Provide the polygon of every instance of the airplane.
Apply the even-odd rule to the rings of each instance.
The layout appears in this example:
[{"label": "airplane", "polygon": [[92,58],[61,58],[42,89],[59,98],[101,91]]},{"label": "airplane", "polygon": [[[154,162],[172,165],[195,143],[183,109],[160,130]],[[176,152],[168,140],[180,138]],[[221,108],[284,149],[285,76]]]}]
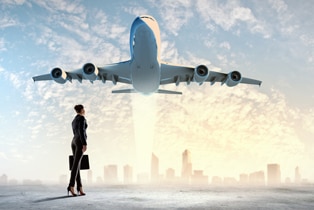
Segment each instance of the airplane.
[{"label": "airplane", "polygon": [[63,84],[68,81],[77,80],[82,84],[82,80],[88,80],[92,83],[97,80],[101,80],[104,84],[108,79],[115,85],[119,82],[129,84],[134,88],[128,89],[112,90],[112,93],[135,93],[150,94],[154,93],[173,94],[182,94],[182,92],[160,89],[160,85],[173,84],[177,86],[182,82],[186,82],[188,86],[191,82],[195,82],[200,85],[207,81],[212,85],[218,81],[223,85],[225,84],[230,87],[236,86],[240,83],[255,85],[261,85],[262,81],[243,77],[239,71],[232,71],[228,73],[209,71],[206,65],[199,65],[195,67],[179,65],[161,61],[160,56],[160,30],[157,22],[152,16],[146,15],[140,15],[133,21],[130,32],[130,52],[131,56],[130,60],[106,65],[100,67],[92,63],[85,63],[81,69],[70,71],[65,71],[59,67],[53,68],[50,73],[33,77],[34,82],[45,80],[53,80],[58,83]]}]

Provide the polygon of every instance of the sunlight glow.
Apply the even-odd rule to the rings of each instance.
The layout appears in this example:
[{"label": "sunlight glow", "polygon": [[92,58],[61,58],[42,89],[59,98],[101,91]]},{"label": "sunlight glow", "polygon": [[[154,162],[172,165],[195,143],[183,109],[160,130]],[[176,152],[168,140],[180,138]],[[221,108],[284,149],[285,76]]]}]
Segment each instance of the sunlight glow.
[{"label": "sunlight glow", "polygon": [[150,174],[150,164],[153,147],[154,132],[156,112],[155,107],[155,100],[154,96],[133,95],[132,98],[133,111],[134,129],[135,140],[136,154],[136,168],[137,174]]}]

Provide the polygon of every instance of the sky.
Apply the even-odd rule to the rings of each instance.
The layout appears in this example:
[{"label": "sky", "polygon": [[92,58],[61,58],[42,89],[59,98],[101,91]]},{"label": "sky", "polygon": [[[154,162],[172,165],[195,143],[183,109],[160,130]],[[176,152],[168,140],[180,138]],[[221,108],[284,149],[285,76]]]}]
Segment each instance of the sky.
[{"label": "sky", "polygon": [[[114,1],[2,0],[0,6],[0,94],[1,101],[0,118],[0,175],[5,174],[11,179],[25,179],[58,180],[61,174],[69,175],[67,158],[71,151],[70,145],[72,138],[71,122],[75,115],[74,104],[83,104],[86,110],[88,145],[87,149],[94,178],[103,176],[103,165],[118,164],[120,177],[123,165],[130,164],[138,171],[149,165],[151,149],[159,159],[160,173],[164,175],[167,168],[174,168],[177,177],[181,174],[182,153],[186,149],[190,150],[193,170],[204,170],[204,175],[238,178],[240,173],[250,173],[266,169],[267,163],[277,163],[281,165],[282,180],[289,176],[294,181],[294,168],[299,166],[302,177],[314,182],[313,158],[314,154],[314,95],[313,91],[314,65],[314,3],[304,0],[277,0],[253,1],[185,0],[159,1],[150,0],[140,1],[118,0]],[[111,94],[112,89],[131,88],[127,85],[85,81],[81,84],[76,81],[62,85],[51,81],[33,83],[32,76],[49,73],[56,66],[68,71],[79,69],[86,63],[91,62],[99,66],[110,63],[128,60],[130,56],[129,47],[130,26],[136,17],[143,14],[152,15],[158,22],[161,34],[161,59],[168,62],[196,66],[203,63],[212,71],[227,72],[238,70],[243,76],[263,81],[261,87],[241,84],[232,88],[218,84],[194,84],[166,85],[163,89],[182,91],[183,95],[171,95],[155,94],[148,96],[137,94]]]}]

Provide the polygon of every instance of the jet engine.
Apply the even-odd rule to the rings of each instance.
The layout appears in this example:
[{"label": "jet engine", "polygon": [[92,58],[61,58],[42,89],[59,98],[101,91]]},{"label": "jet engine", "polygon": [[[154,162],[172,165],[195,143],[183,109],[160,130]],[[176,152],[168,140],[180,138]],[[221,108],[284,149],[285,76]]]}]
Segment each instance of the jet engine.
[{"label": "jet engine", "polygon": [[227,86],[232,87],[237,85],[241,82],[242,78],[241,73],[237,71],[233,71],[228,74],[226,82],[225,82]]},{"label": "jet engine", "polygon": [[63,84],[67,81],[67,73],[63,70],[62,69],[57,67],[57,68],[52,69],[50,74],[53,80],[58,83]]},{"label": "jet engine", "polygon": [[88,63],[83,66],[83,73],[85,78],[91,81],[92,81],[96,80],[99,72],[98,68],[93,64],[92,63]]},{"label": "jet engine", "polygon": [[200,65],[196,67],[194,71],[194,81],[200,84],[201,84],[207,79],[209,75],[209,71],[207,67],[204,65]]}]

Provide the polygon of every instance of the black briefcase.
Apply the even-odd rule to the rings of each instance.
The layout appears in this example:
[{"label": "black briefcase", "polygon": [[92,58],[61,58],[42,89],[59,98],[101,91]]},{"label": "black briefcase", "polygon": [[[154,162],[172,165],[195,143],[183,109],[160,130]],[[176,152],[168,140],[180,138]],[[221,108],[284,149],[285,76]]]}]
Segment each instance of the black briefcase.
[{"label": "black briefcase", "polygon": [[[86,170],[90,169],[89,162],[89,160],[88,155],[83,155],[82,159],[81,160],[81,165],[80,169],[82,170]],[[69,170],[71,170],[73,165],[74,158],[73,155],[70,155],[69,158]]]}]

